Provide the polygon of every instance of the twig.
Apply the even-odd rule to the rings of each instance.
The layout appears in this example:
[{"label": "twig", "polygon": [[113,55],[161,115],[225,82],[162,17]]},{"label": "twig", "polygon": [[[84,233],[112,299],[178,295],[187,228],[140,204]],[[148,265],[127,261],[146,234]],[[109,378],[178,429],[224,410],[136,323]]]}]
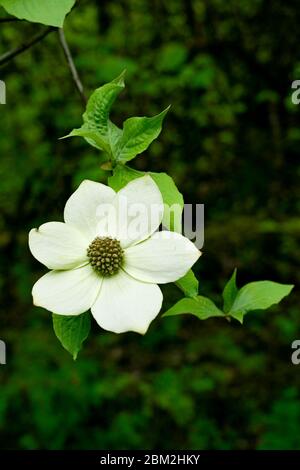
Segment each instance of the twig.
[{"label": "twig", "polygon": [[24,21],[18,18],[0,18],[0,23],[16,22],[22,21]]},{"label": "twig", "polygon": [[29,41],[22,44],[18,47],[7,52],[1,56],[0,57],[0,66],[6,63],[11,60],[15,57],[27,50],[39,42],[47,36],[51,32],[56,30],[58,28],[51,27],[45,28],[42,32],[35,36],[30,40]]},{"label": "twig", "polygon": [[66,39],[64,32],[62,28],[58,29],[59,38],[65,57],[71,73],[74,82],[77,90],[84,104],[88,103],[87,102],[87,99],[84,93],[84,89],[75,65],[73,59],[71,52]]}]

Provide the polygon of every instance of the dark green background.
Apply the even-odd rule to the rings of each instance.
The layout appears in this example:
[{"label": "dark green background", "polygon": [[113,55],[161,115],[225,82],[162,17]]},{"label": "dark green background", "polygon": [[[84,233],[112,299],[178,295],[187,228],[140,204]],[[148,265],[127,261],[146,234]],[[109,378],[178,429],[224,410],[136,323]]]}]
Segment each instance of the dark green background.
[{"label": "dark green background", "polygon": [[[191,316],[156,320],[145,337],[130,333],[119,336],[102,331],[95,325],[76,364],[60,345],[52,330],[50,313],[32,306],[31,286],[46,270],[30,254],[27,245],[27,235],[30,228],[51,220],[61,220],[65,201],[83,178],[105,181],[105,174],[99,168],[97,151],[78,138],[59,141],[60,137],[81,124],[82,107],[54,31],[41,43],[0,69],[0,76],[7,84],[7,105],[1,106],[0,149],[0,321],[0,337],[8,343],[7,366],[0,366],[0,448],[39,449],[138,449],[300,449],[300,368],[291,364],[291,342],[300,336],[299,293],[297,289],[277,307],[265,312],[249,314],[243,326],[216,318],[202,322]],[[204,203],[206,208],[205,247],[196,268],[200,280],[200,292],[218,301],[225,282],[237,265],[239,284],[261,279],[297,284],[300,278],[299,269],[299,180],[300,108],[291,103],[291,82],[299,77],[300,12],[296,2],[253,0],[155,0],[91,1],[81,1],[66,21],[65,31],[87,93],[127,69],[127,88],[114,107],[113,117],[118,124],[131,115],[154,115],[172,103],[161,137],[132,164],[140,170],[165,171],[172,175],[188,202]],[[1,54],[17,45],[44,27],[23,22],[0,24]],[[175,287],[167,287],[168,305],[181,296]]]}]

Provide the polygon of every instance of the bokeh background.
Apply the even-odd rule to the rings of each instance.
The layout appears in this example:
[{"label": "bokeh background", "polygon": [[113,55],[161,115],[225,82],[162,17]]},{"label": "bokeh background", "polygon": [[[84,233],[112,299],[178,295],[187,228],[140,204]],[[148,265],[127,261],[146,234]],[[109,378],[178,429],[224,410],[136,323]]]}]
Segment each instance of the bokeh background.
[{"label": "bokeh background", "polygon": [[[49,220],[61,220],[65,201],[83,178],[105,181],[106,174],[99,169],[97,151],[80,139],[57,140],[81,123],[82,107],[54,31],[42,42],[0,69],[0,78],[7,84],[7,105],[1,106],[0,155],[0,337],[8,343],[7,365],[0,367],[0,448],[42,449],[300,449],[300,368],[291,364],[291,342],[300,337],[299,293],[297,289],[277,307],[263,313],[248,314],[244,326],[217,318],[202,322],[189,315],[154,321],[146,337],[131,333],[119,336],[102,331],[95,325],[76,363],[63,348],[53,333],[50,313],[32,306],[31,286],[46,271],[29,253],[26,240],[29,229]],[[117,2],[82,0],[66,21],[65,31],[87,94],[127,68],[127,87],[114,106],[113,119],[120,125],[125,118],[134,115],[154,115],[171,103],[172,107],[160,138],[132,164],[136,169],[168,172],[172,175],[188,202],[205,203],[206,215],[204,254],[196,266],[202,294],[209,295],[218,303],[225,282],[237,266],[239,285],[261,279],[297,284],[300,279],[299,266],[299,181],[300,107],[291,103],[291,81],[300,78],[299,41],[300,12],[296,2],[257,0],[121,0]],[[0,24],[0,54],[21,43],[44,27],[23,22]],[[167,306],[181,297],[181,293],[171,285],[164,290],[168,296]]]}]

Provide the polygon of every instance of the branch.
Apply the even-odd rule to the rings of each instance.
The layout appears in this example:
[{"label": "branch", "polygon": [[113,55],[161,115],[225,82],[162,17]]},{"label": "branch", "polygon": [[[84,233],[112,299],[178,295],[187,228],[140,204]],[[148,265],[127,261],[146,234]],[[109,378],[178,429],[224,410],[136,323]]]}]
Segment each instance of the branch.
[{"label": "branch", "polygon": [[65,57],[72,76],[74,83],[83,103],[85,104],[87,103],[87,99],[84,93],[84,89],[78,73],[69,47],[63,30],[62,28],[59,28],[58,31],[59,38]]},{"label": "branch", "polygon": [[4,23],[13,22],[24,21],[18,18],[0,18],[0,23]]},{"label": "branch", "polygon": [[15,57],[27,50],[39,42],[43,39],[51,32],[57,29],[53,27],[49,27],[45,29],[40,33],[29,40],[29,41],[22,44],[18,47],[7,52],[1,56],[0,57],[0,66],[8,62],[14,58]]}]

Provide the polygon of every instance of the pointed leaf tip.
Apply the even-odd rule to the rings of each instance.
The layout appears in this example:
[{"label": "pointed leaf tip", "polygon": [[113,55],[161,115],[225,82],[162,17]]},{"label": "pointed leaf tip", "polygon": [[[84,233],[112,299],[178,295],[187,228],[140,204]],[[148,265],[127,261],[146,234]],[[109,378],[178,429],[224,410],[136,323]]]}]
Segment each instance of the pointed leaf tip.
[{"label": "pointed leaf tip", "polygon": [[225,286],[222,295],[224,301],[223,308],[223,309],[225,313],[229,312],[237,295],[238,291],[237,285],[236,284],[236,280],[237,268],[235,268],[231,277]]},{"label": "pointed leaf tip", "polygon": [[164,317],[177,315],[184,314],[191,314],[195,316],[201,320],[205,320],[212,317],[224,317],[224,313],[215,305],[213,301],[206,297],[200,295],[193,298],[184,298],[179,301],[165,313],[161,316]]},{"label": "pointed leaf tip", "polygon": [[64,348],[72,355],[74,362],[77,358],[78,354],[81,349],[83,343],[89,335],[91,324],[90,314],[87,312],[80,315],[72,316],[67,316],[56,314],[52,314],[54,332]]},{"label": "pointed leaf tip", "polygon": [[258,281],[249,283],[242,287],[238,292],[229,313],[229,315],[238,320],[242,323],[244,315],[251,311],[258,310],[264,310],[269,308],[273,305],[278,303],[291,292],[294,286],[292,285],[282,284],[271,281]]},{"label": "pointed leaf tip", "polygon": [[116,144],[115,151],[115,156],[117,163],[124,163],[131,160],[141,153],[145,151],[149,146],[159,135],[162,129],[163,120],[169,109],[169,107],[157,115],[150,117],[131,117],[124,122],[122,134]]},{"label": "pointed leaf tip", "polygon": [[128,70],[124,69],[119,76],[114,79],[113,79],[111,83],[114,83],[122,87],[123,89],[125,86],[125,78],[127,71]]}]

